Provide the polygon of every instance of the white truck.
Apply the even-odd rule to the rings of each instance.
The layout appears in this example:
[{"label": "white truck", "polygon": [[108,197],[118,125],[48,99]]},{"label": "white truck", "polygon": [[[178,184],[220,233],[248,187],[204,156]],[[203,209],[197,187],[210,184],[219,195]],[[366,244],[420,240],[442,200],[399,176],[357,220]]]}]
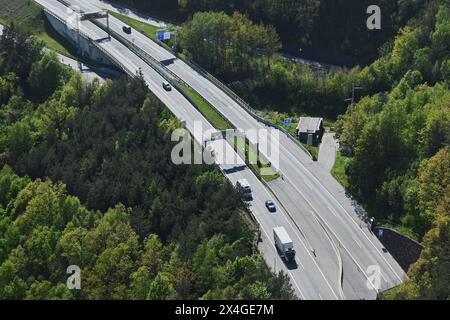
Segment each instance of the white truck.
[{"label": "white truck", "polygon": [[237,186],[243,190],[244,198],[244,200],[249,201],[253,200],[252,191],[251,187],[249,183],[246,179],[241,179],[237,181]]},{"label": "white truck", "polygon": [[295,260],[295,252],[293,243],[287,232],[284,227],[277,227],[273,229],[274,239],[277,250],[286,261],[289,262]]}]

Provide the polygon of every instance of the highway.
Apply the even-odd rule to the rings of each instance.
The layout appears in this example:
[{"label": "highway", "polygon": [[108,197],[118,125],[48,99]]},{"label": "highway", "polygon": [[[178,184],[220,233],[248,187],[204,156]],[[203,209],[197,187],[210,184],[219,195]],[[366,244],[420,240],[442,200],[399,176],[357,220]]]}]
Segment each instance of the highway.
[{"label": "highway", "polygon": [[[405,280],[405,274],[389,253],[383,252],[381,244],[358,217],[354,204],[345,194],[345,190],[334,180],[328,170],[311,160],[305,152],[289,137],[280,132],[280,161],[277,168],[284,178],[270,183],[271,192],[246,168],[226,175],[233,183],[245,176],[252,185],[256,197],[252,205],[252,211],[259,221],[265,238],[271,240],[271,227],[278,225],[286,226],[299,251],[298,269],[288,270],[300,297],[307,299],[335,299],[344,297],[348,299],[374,299],[378,291],[366,283],[370,275],[368,268],[373,265],[379,266],[381,273],[381,290],[393,287]],[[194,69],[146,37],[133,30],[131,35],[122,34],[130,41],[163,64],[198,92],[238,128],[245,130],[266,127],[247,112],[244,108],[206,78],[202,72]],[[166,93],[161,87],[162,77],[118,41],[113,39],[100,44],[112,55],[130,70],[141,69],[150,88],[172,111],[179,119],[184,119],[189,130],[193,133],[191,125],[195,121],[203,121],[205,129],[213,129],[210,125],[179,92]],[[63,18],[67,19],[67,11],[62,4],[48,0],[35,0]],[[93,39],[104,37],[101,30],[90,22],[82,22],[82,30]],[[269,215],[264,206],[264,201],[275,196],[280,210],[276,215]],[[262,252],[269,266],[273,265],[277,258],[272,245]],[[110,16],[110,27],[120,34],[123,23]],[[70,3],[92,10],[85,0],[69,0]],[[340,292],[339,278],[342,271],[344,292]],[[221,165],[223,170],[232,169],[227,165]],[[286,268],[280,259],[277,265]],[[270,159],[272,155],[265,154]],[[200,141],[201,137],[194,137]]]},{"label": "highway", "polygon": [[[141,13],[136,10],[114,3],[108,1],[96,0],[89,0],[88,4],[87,2],[79,4],[85,8],[98,8],[126,15],[129,17],[154,26],[160,27],[162,28],[166,26],[166,22],[160,20],[160,19],[148,16]],[[71,2],[75,5],[77,5],[77,2]]]},{"label": "highway", "polygon": [[[380,266],[382,279],[381,290],[387,289],[401,283],[405,278],[404,272],[392,257],[387,253],[383,252],[381,243],[364,226],[355,213],[355,209],[352,203],[345,195],[345,190],[336,183],[329,172],[324,170],[314,162],[310,158],[297,144],[284,134],[280,132],[280,156],[279,171],[283,174],[285,182],[276,188],[277,195],[281,198],[288,199],[287,195],[295,193],[293,200],[286,203],[295,220],[301,225],[306,225],[315,230],[321,230],[324,225],[332,234],[336,242],[340,244],[342,253],[349,256],[353,263],[346,266],[345,279],[353,282],[353,286],[357,286],[359,291],[367,291],[361,296],[365,298],[374,297],[375,292],[367,289],[366,280],[370,275],[366,272],[371,265]],[[131,35],[123,35],[129,38],[131,42],[164,64],[173,72],[198,92],[228,119],[235,127],[245,130],[265,127],[225,93],[205,77],[200,70],[194,69],[157,44],[138,32],[134,30]],[[312,235],[308,238],[314,248],[323,248],[323,232],[316,232],[316,236]],[[121,32],[122,22],[112,17],[110,21],[110,28],[117,32]],[[325,257],[331,252],[329,244],[320,259],[324,269],[328,269],[329,261]],[[306,208],[299,210],[299,198]],[[310,214],[315,215],[314,219],[308,219]],[[80,4],[85,0],[76,0]],[[270,154],[265,154],[270,159]]]},{"label": "highway", "polygon": [[[219,140],[211,143],[217,155],[216,160],[222,170],[230,181],[235,184],[238,179],[245,178],[252,184],[254,199],[251,203],[250,209],[260,224],[263,241],[260,248],[269,266],[274,267],[278,270],[284,270],[291,278],[293,286],[298,296],[303,299],[339,299],[338,280],[338,272],[333,276],[334,281],[327,279],[309,250],[306,242],[281,208],[281,204],[275,201],[280,209],[276,214],[270,214],[265,207],[264,201],[273,197],[270,192],[244,164],[241,158],[235,155],[237,160],[234,164],[223,163],[222,159],[223,149],[229,154],[234,154],[230,145]],[[186,127],[200,144],[203,140],[203,133],[207,131],[212,132],[217,132],[200,113],[187,101],[181,93],[175,90],[168,92],[163,89],[161,85],[164,79],[154,70],[114,38],[109,41],[103,41],[99,43],[110,55],[124,63],[124,67],[128,69],[128,73],[133,74],[140,70],[150,89],[178,118],[186,123]],[[284,226],[292,238],[297,249],[297,265],[286,266],[278,255],[273,242],[272,231],[275,226]],[[38,2],[63,20],[67,19],[67,11],[61,4],[48,0],[38,0]],[[105,32],[89,22],[83,22],[80,30],[92,39],[104,39]],[[203,124],[202,131],[195,130],[194,125],[197,121]]]}]

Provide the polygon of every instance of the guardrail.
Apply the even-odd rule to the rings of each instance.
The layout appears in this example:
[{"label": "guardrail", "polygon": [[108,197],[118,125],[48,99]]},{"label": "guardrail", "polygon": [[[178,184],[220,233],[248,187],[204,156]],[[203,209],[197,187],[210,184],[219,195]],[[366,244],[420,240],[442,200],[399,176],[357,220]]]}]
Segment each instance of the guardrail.
[{"label": "guardrail", "polygon": [[[178,82],[188,87],[193,89],[191,86],[166,67],[161,63],[143,50],[127,39],[120,34],[110,29],[109,33],[110,32],[114,37],[147,63],[156,71],[162,76],[166,79],[170,81],[173,86],[197,109],[199,109],[197,105],[190,96],[185,93],[178,85]],[[258,229],[258,241],[261,237],[261,227],[256,217],[251,210],[249,210],[251,219],[257,225]],[[92,22],[96,25],[104,30],[104,26],[98,22]],[[249,166],[251,170],[255,173],[257,177],[261,180],[258,174],[254,169]],[[222,173],[226,176],[225,172],[220,166],[218,166]],[[119,64],[120,67],[120,61]]]},{"label": "guardrail", "polygon": [[[294,137],[284,128],[269,121],[259,116],[257,111],[235,93],[227,86],[199,65],[191,61],[182,59],[172,50],[165,48],[164,49],[169,51],[176,57],[184,62],[193,69],[200,73],[204,76],[236,102],[254,118],[267,126],[272,127],[283,132],[290,139],[295,143],[313,160],[313,155]],[[108,30],[123,44],[148,63],[164,77],[167,78],[167,75],[186,86],[193,89],[190,85],[161,63],[146,52],[137,46],[132,42],[113,30]],[[91,21],[101,29],[105,30],[105,26],[97,21]],[[226,119],[226,118],[221,111],[214,107],[219,114]],[[152,41],[159,45],[157,42],[150,38],[149,41]],[[200,95],[205,101],[209,103],[202,95]],[[164,70],[162,73],[157,70]],[[172,85],[174,85],[172,80]]]},{"label": "guardrail", "polygon": [[[129,47],[130,42],[121,35],[110,29],[110,33],[114,34],[115,38],[125,45],[136,54],[141,57],[145,55],[145,62],[149,63],[152,68],[167,79],[167,73],[172,77],[172,85],[178,88],[180,92],[192,105],[198,109],[198,107],[191,97],[182,90],[174,80],[178,81],[191,89],[189,85],[171,71],[161,64],[161,63],[133,44],[133,49]],[[109,58],[119,67],[131,77],[135,77],[138,76],[117,59],[99,43],[93,40],[85,33],[78,29],[79,34],[95,45],[95,46]],[[253,212],[249,209],[248,211],[250,218],[256,225],[258,230],[256,243],[255,244],[256,248],[261,238],[261,226]],[[66,21],[52,12],[44,8],[44,11],[58,20],[65,25],[67,25]],[[218,167],[224,176],[227,176],[224,170],[219,164]],[[250,169],[257,175],[258,179],[262,180],[256,172],[250,165]],[[134,52],[139,50],[139,53]],[[203,149],[203,143],[201,143]],[[103,29],[100,25],[99,27]]]},{"label": "guardrail", "polygon": [[[208,79],[248,112],[253,118],[267,126],[272,127],[283,132],[291,140],[295,143],[312,159],[315,159],[310,152],[294,137],[284,128],[271,122],[266,120],[258,115],[258,112],[254,109],[227,86],[199,65],[188,60],[182,60],[192,68],[203,74]],[[127,39],[120,34],[109,28],[108,32],[112,33],[117,39],[145,61],[154,67],[154,69],[164,77],[167,78],[167,75],[191,89],[192,87],[161,63],[143,50]],[[104,30],[105,26],[94,20],[92,23]],[[180,59],[177,53],[170,49],[164,48]],[[66,0],[57,0],[67,6],[68,6]],[[159,45],[159,44],[149,37],[149,40],[154,42]],[[219,110],[215,108],[223,117],[224,116]],[[176,86],[172,79],[171,84]],[[126,44],[132,44],[131,48]]]},{"label": "guardrail", "polygon": [[[294,137],[284,128],[265,119],[259,116],[257,111],[251,107],[248,103],[241,98],[226,85],[219,80],[207,71],[202,67],[197,64],[187,60],[182,60],[192,68],[203,75],[225,93],[251,115],[256,120],[266,125],[267,126],[272,127],[284,133],[291,140],[295,143],[312,159],[314,158],[311,153]],[[178,57],[176,53],[172,51],[172,53]]]},{"label": "guardrail", "polygon": [[[128,48],[145,62],[148,64],[163,77],[169,81],[197,110],[199,110],[198,106],[189,95],[185,93],[183,89],[179,87],[178,82],[189,88],[195,91],[190,85],[165,66],[146,52],[140,48],[131,41],[115,31],[110,29],[109,31],[113,36],[116,39]],[[203,96],[199,94],[202,99],[210,105],[225,119],[227,119],[223,113],[207,101]],[[93,21],[95,25],[104,30],[105,30],[105,26],[99,22]],[[265,155],[261,155],[268,164],[271,161]],[[251,170],[259,177],[259,173],[250,165]],[[248,108],[252,108],[249,105]]]},{"label": "guardrail", "polygon": [[[111,29],[107,30],[112,36],[138,56],[142,59],[148,64],[156,71],[162,76],[168,80],[173,84],[174,81],[176,81],[190,87],[189,85],[174,73],[163,65],[163,64],[154,58],[146,52],[137,46],[131,41],[127,39],[122,35]],[[90,21],[95,25],[105,31],[105,26],[101,23],[97,21]]]},{"label": "guardrail", "polygon": [[[280,199],[275,193],[272,189],[267,182],[262,179],[260,179],[262,183],[269,191],[274,197],[286,213],[288,217],[294,224],[304,239],[311,252],[315,255],[315,249],[311,245],[307,239],[305,234],[303,230],[293,217]],[[319,225],[323,228],[325,233],[329,239],[335,253],[338,259],[339,279],[339,293],[342,299],[345,299],[345,295],[343,291],[343,265],[341,255],[339,250],[331,237],[329,233],[322,223],[318,220]]]},{"label": "guardrail", "polygon": [[[261,225],[256,217],[256,215],[251,211],[253,210],[250,209],[246,210],[249,214],[250,219],[256,224],[258,230],[257,239],[256,243],[255,244],[256,250],[261,239],[262,232],[261,229]],[[218,167],[222,174],[226,177],[227,177],[227,175],[223,168],[219,165],[218,166]]]},{"label": "guardrail", "polygon": [[111,59],[114,64],[115,64],[126,73],[131,77],[133,78],[137,76],[137,73],[135,73],[131,70],[128,68],[116,58],[111,54],[103,47],[98,43],[96,41],[88,40],[92,43],[102,52],[110,59]]},{"label": "guardrail", "polygon": [[[92,40],[90,36],[79,28],[72,31],[78,33],[78,35],[84,38],[91,43],[111,60],[115,64],[130,76],[135,78],[136,74],[129,69],[112,55],[96,41]],[[44,13],[51,16],[67,27],[67,21],[66,21],[55,13],[45,8],[44,9]]]},{"label": "guardrail", "polygon": [[[339,295],[340,293],[342,299],[345,299],[345,295],[343,289],[343,280],[344,274],[342,258],[339,248],[336,245],[328,228],[323,224],[324,223],[320,221],[316,214],[315,217],[329,239],[329,240],[338,259],[339,277]],[[322,220],[321,216],[320,220]]]}]

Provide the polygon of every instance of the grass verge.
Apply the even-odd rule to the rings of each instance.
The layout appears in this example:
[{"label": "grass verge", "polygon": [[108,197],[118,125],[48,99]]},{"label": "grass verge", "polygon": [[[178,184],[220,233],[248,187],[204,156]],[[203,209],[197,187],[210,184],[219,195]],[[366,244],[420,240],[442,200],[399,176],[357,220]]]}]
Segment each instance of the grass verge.
[{"label": "grass verge", "polygon": [[267,162],[261,157],[257,156],[257,151],[247,142],[241,137],[236,137],[233,142],[236,148],[238,149],[240,154],[244,154],[244,150],[246,150],[245,156],[247,160],[252,163],[248,164],[266,181],[269,182],[275,180],[281,176],[273,168],[271,164]]},{"label": "grass verge", "polygon": [[[310,146],[302,142],[298,139],[296,130],[299,120],[299,116],[291,116],[286,113],[281,113],[273,111],[269,111],[271,112],[266,112],[264,118],[269,121],[285,129],[301,143],[304,148],[310,152],[314,160],[317,161],[319,152],[319,146]],[[324,123],[326,127],[332,127],[333,123],[329,120],[324,119]],[[284,120],[291,117],[292,121],[290,125],[285,125]]]},{"label": "grass verge", "polygon": [[350,159],[342,155],[341,151],[338,150],[336,154],[336,160],[331,172],[334,177],[343,187],[347,189],[349,184],[348,179],[346,173],[346,169],[348,165],[348,163]]},{"label": "grass verge", "polygon": [[64,55],[73,58],[75,57],[75,47],[71,45],[68,41],[58,34],[51,26],[45,17],[43,12],[43,8],[38,4],[31,0],[0,0],[0,23],[4,25],[9,25],[12,23],[18,28],[24,32],[35,36],[45,42],[47,47]]},{"label": "grass verge", "polygon": [[[215,108],[193,89],[182,84],[179,84],[180,89],[184,91],[185,94],[189,96],[199,110],[216,129],[225,130],[234,129],[231,123],[222,116]],[[256,163],[249,165],[266,181],[272,181],[278,178],[279,174],[272,168],[271,164],[267,163],[260,157],[258,157],[256,152],[253,147],[248,144],[245,147],[245,140],[239,136],[233,142],[235,147],[239,150],[241,155],[244,154],[244,150],[247,150],[246,155],[246,159],[257,159]],[[265,169],[264,174],[261,170]]]},{"label": "grass verge", "polygon": [[305,149],[308,150],[312,157],[314,161],[316,161],[318,160],[319,148],[318,146],[309,146],[309,145],[302,142],[300,142]]},{"label": "grass verge", "polygon": [[[156,34],[158,30],[161,30],[161,28],[129,17],[119,13],[115,12],[109,11],[109,14],[120,20],[124,23],[139,31],[143,34],[159,44],[167,49],[171,50],[169,46],[166,42],[158,41]],[[171,30],[175,27],[169,25],[165,29]]]},{"label": "grass verge", "polygon": [[184,92],[186,94],[192,99],[198,108],[201,113],[207,118],[216,129],[223,130],[232,129],[234,128],[229,121],[224,118],[221,114],[217,112],[215,108],[209,103],[199,94],[193,89],[182,84],[179,84],[179,86]]},{"label": "grass verge", "polygon": [[[209,103],[195,90],[182,84],[179,84],[180,89],[192,99],[201,113],[207,118],[216,129],[223,130],[234,129],[233,125],[226,119]],[[170,49],[167,43],[156,40],[156,33],[160,28],[115,12],[111,12],[109,13],[126,24],[132,27],[164,47]],[[258,156],[257,164],[250,164],[255,171],[266,181],[271,181],[277,179],[279,175],[271,166]],[[252,147],[247,145],[247,159],[256,159],[256,152]],[[241,148],[241,154],[243,153],[244,147],[244,141],[237,141],[234,147]],[[262,169],[263,169],[269,174],[262,175]],[[171,29],[170,25],[167,29]]]}]

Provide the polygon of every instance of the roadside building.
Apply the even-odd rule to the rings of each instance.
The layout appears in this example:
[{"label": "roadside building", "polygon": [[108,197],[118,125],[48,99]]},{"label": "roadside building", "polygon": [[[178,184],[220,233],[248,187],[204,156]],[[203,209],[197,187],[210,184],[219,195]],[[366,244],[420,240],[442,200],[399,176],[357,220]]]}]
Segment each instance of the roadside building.
[{"label": "roadside building", "polygon": [[300,140],[304,143],[311,145],[318,145],[321,143],[322,139],[325,129],[323,123],[323,118],[304,117],[300,117],[299,123],[296,129],[297,130],[297,134]]}]

